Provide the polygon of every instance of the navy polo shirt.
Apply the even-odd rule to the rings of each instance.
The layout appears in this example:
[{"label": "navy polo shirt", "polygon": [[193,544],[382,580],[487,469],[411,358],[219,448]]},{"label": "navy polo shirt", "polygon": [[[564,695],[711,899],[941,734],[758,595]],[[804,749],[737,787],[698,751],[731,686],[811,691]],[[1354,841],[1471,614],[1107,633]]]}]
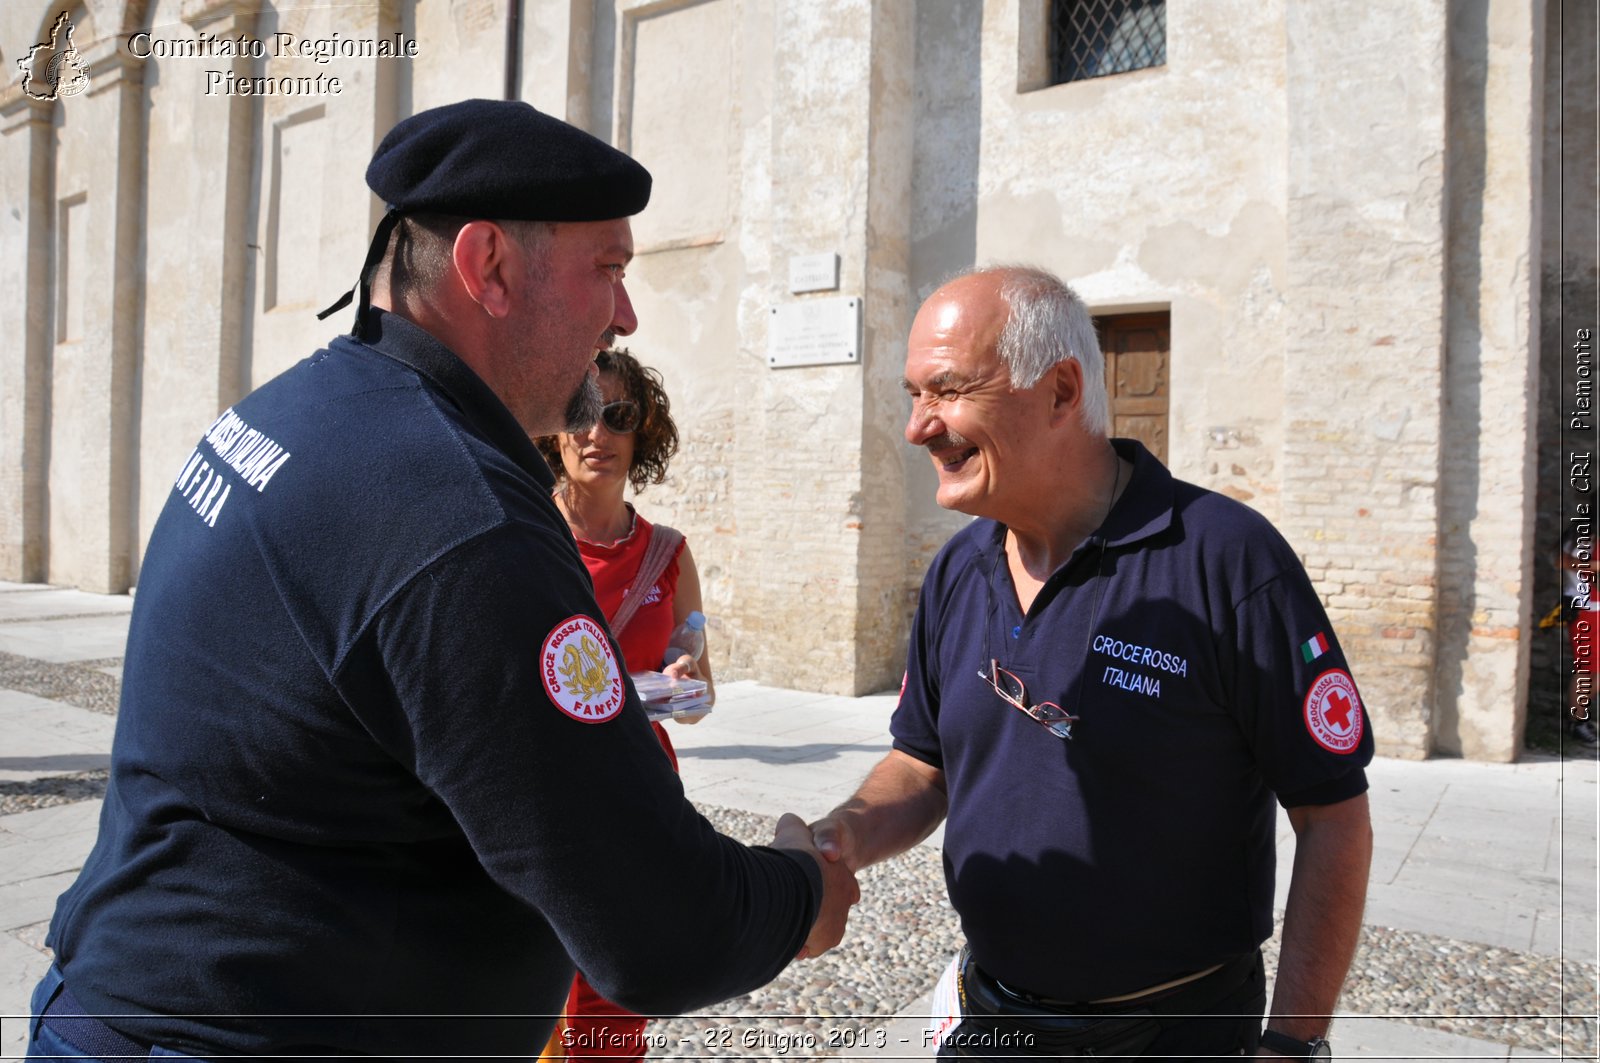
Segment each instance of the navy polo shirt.
[{"label": "navy polo shirt", "polygon": [[406,319],[374,312],[366,343],[343,337],[224,412],[182,466],[149,544],[132,616],[110,779],[97,843],[78,880],[60,900],[49,937],[74,996],[127,1034],[186,1052],[531,1056],[545,1040],[577,963],[606,995],[645,1013],[673,1013],[730,997],[771,980],[798,951],[814,919],[821,878],[811,857],[746,848],[718,835],[688,802],[628,683],[564,521],[551,502],[552,474],[510,413],[464,362]]},{"label": "navy polo shirt", "polygon": [[[1004,560],[1004,526],[980,519],[959,532],[936,557],[925,580],[911,638],[907,681],[891,726],[895,748],[944,771],[950,801],[943,851],[949,892],[979,964],[1003,982],[1047,998],[1087,1001],[1136,991],[1251,951],[1272,933],[1275,797],[1286,805],[1331,803],[1363,793],[1373,742],[1356,687],[1319,599],[1291,548],[1261,515],[1239,503],[1176,479],[1137,442],[1116,439],[1116,450],[1136,466],[1130,484],[1104,523],[1047,581],[1024,616]],[[1001,699],[978,671],[992,657],[1023,681],[1031,703],[1051,701],[1079,718],[1064,741]]]}]

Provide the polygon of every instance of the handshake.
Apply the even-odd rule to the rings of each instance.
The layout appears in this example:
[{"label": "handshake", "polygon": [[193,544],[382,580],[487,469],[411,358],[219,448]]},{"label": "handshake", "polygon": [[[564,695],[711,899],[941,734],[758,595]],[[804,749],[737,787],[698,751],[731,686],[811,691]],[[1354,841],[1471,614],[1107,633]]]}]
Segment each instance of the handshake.
[{"label": "handshake", "polygon": [[807,851],[818,861],[822,873],[823,894],[817,918],[797,958],[815,958],[837,945],[843,937],[850,907],[860,900],[860,892],[855,873],[857,867],[847,856],[848,829],[843,821],[832,814],[809,825],[797,815],[787,812],[777,822],[772,848]]},{"label": "handshake", "polygon": [[927,838],[947,814],[948,802],[943,771],[897,750],[890,750],[851,798],[809,826],[797,815],[785,814],[778,821],[772,847],[806,851],[819,861],[825,888],[818,916],[797,958],[817,957],[841,941],[851,906],[861,898],[855,872],[905,851]]}]

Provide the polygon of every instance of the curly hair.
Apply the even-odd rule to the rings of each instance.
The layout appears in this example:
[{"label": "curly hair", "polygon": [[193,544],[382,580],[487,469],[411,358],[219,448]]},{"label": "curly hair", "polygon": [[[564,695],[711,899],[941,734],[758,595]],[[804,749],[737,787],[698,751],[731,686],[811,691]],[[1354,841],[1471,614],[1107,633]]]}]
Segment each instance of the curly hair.
[{"label": "curly hair", "polygon": [[[678,432],[670,413],[670,404],[661,375],[657,370],[644,366],[625,348],[615,348],[598,353],[596,364],[601,374],[614,374],[622,383],[622,397],[638,403],[641,417],[639,426],[634,433],[634,448],[627,479],[636,491],[641,491],[649,484],[659,484],[665,481],[669,460],[677,453],[679,442]],[[560,450],[559,435],[538,437],[535,442],[559,481],[566,477]]]}]

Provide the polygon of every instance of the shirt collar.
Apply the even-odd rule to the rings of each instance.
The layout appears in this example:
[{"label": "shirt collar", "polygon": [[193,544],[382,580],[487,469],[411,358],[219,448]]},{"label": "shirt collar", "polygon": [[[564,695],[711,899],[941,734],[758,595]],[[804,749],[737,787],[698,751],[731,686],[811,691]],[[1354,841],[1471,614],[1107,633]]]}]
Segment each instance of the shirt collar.
[{"label": "shirt collar", "polygon": [[[1169,470],[1136,439],[1113,438],[1111,442],[1119,457],[1133,463],[1134,469],[1128,485],[1102,524],[1060,568],[1064,572],[1084,549],[1091,548],[1126,546],[1166,531],[1172,525],[1174,504],[1174,480]],[[985,562],[993,564],[1003,550],[1007,527],[999,522],[989,521],[990,529],[979,541],[979,551]]]},{"label": "shirt collar", "polygon": [[1131,461],[1134,467],[1129,484],[1095,535],[1104,537],[1108,547],[1124,546],[1158,534],[1168,529],[1172,525],[1174,502],[1174,480],[1169,470],[1136,439],[1112,439],[1119,457]]},{"label": "shirt collar", "polygon": [[463,415],[492,445],[508,456],[547,491],[554,487],[554,475],[532,440],[492,389],[458,356],[431,334],[404,317],[373,307],[365,315],[365,327],[359,339],[351,339],[413,369],[448,398]]}]

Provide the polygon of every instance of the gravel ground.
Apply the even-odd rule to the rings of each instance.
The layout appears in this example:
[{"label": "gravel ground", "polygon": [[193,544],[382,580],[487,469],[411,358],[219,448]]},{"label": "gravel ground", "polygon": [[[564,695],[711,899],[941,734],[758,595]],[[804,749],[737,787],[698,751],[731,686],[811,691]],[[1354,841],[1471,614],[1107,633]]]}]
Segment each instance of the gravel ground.
[{"label": "gravel ground", "polygon": [[[106,715],[116,715],[120,685],[119,680],[97,669],[120,664],[120,658],[59,664],[22,656],[0,652],[0,687],[58,701]],[[0,816],[104,796],[107,775],[104,770],[65,774],[24,781],[0,782]]]},{"label": "gravel ground", "polygon": [[117,659],[79,662],[72,664],[57,664],[17,655],[0,652],[0,687],[67,703],[106,715],[116,715],[120,685],[119,680],[95,669],[118,663]]},{"label": "gravel ground", "polygon": [[[861,874],[862,902],[854,909],[843,945],[817,960],[796,962],[767,987],[694,1016],[655,1023],[649,1029],[664,1045],[651,1051],[651,1059],[734,1058],[774,1059],[852,1055],[840,1042],[876,1027],[925,993],[961,943],[959,924],[946,900],[939,854],[919,849]],[[1595,1021],[1563,1018],[1562,985],[1568,987],[1567,1015],[1594,1015],[1597,968],[1545,956],[1368,925],[1340,1003],[1341,1010],[1529,1049],[1565,1052],[1566,1058],[1595,1058]],[[701,811],[724,833],[752,844],[771,841],[776,819],[728,809],[702,807]],[[1277,960],[1276,935],[1265,952],[1269,985]]]},{"label": "gravel ground", "polygon": [[100,769],[22,781],[0,782],[0,816],[86,800],[99,799],[105,794],[108,772],[104,769]]}]

